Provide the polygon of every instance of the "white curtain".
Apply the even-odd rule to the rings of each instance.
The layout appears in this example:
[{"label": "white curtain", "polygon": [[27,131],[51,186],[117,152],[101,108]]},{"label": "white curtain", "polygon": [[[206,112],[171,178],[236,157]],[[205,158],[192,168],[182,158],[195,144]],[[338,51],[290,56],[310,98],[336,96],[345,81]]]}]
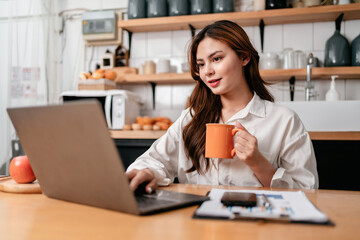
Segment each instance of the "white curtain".
[{"label": "white curtain", "polygon": [[17,139],[16,135],[6,111],[6,107],[13,107],[35,105],[42,105],[57,102],[59,94],[61,90],[61,83],[59,80],[59,65],[60,53],[59,32],[58,26],[59,21],[57,5],[57,1],[53,0],[13,0],[11,1],[0,1],[0,30],[1,34],[0,43],[0,120],[0,174],[8,174],[8,167],[9,161],[12,155],[11,146],[11,141]]}]

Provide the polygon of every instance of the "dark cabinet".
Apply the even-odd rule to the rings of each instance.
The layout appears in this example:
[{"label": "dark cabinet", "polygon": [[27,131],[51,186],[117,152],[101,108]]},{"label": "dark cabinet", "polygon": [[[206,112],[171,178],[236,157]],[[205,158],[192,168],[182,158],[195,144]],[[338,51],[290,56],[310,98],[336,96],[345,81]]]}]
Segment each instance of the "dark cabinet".
[{"label": "dark cabinet", "polygon": [[327,140],[317,141],[313,140],[313,144],[317,161],[317,166],[319,177],[319,189],[352,190],[360,191],[359,165],[360,155],[360,141],[331,141]]},{"label": "dark cabinet", "polygon": [[114,139],[115,143],[120,155],[125,169],[127,169],[130,164],[135,161],[137,157],[138,157],[146,151],[152,144],[156,139]]}]

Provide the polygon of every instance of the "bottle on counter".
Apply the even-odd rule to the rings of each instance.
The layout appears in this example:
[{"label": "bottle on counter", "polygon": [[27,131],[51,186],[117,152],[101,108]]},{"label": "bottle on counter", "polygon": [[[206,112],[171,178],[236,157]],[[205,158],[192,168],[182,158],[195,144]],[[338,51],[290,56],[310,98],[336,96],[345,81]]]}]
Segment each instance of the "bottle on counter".
[{"label": "bottle on counter", "polygon": [[337,75],[332,75],[331,77],[332,81],[331,79],[330,89],[327,91],[326,96],[326,101],[336,101],[340,100],[340,94],[335,87],[335,79],[339,76]]}]

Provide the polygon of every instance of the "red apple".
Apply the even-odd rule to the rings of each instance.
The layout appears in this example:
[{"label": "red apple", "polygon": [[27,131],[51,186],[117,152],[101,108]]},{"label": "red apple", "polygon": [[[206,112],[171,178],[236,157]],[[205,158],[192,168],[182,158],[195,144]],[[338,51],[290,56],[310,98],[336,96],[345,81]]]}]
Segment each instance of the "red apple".
[{"label": "red apple", "polygon": [[33,182],[36,178],[34,174],[30,164],[27,156],[17,156],[12,159],[10,163],[9,170],[10,176],[18,183],[28,183]]}]

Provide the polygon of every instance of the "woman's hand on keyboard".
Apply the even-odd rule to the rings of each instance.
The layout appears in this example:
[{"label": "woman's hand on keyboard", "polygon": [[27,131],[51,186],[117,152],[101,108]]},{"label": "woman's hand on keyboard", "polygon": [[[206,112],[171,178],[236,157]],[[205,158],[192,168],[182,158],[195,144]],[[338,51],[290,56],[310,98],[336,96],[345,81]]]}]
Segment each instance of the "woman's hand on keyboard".
[{"label": "woman's hand on keyboard", "polygon": [[[151,193],[157,188],[157,184],[153,171],[149,169],[144,169],[140,170],[136,169],[134,169],[131,171],[126,173],[127,176],[130,181],[129,186],[130,184],[130,189],[133,191],[140,191],[145,192],[149,194]],[[141,187],[143,189],[137,189]]]}]

